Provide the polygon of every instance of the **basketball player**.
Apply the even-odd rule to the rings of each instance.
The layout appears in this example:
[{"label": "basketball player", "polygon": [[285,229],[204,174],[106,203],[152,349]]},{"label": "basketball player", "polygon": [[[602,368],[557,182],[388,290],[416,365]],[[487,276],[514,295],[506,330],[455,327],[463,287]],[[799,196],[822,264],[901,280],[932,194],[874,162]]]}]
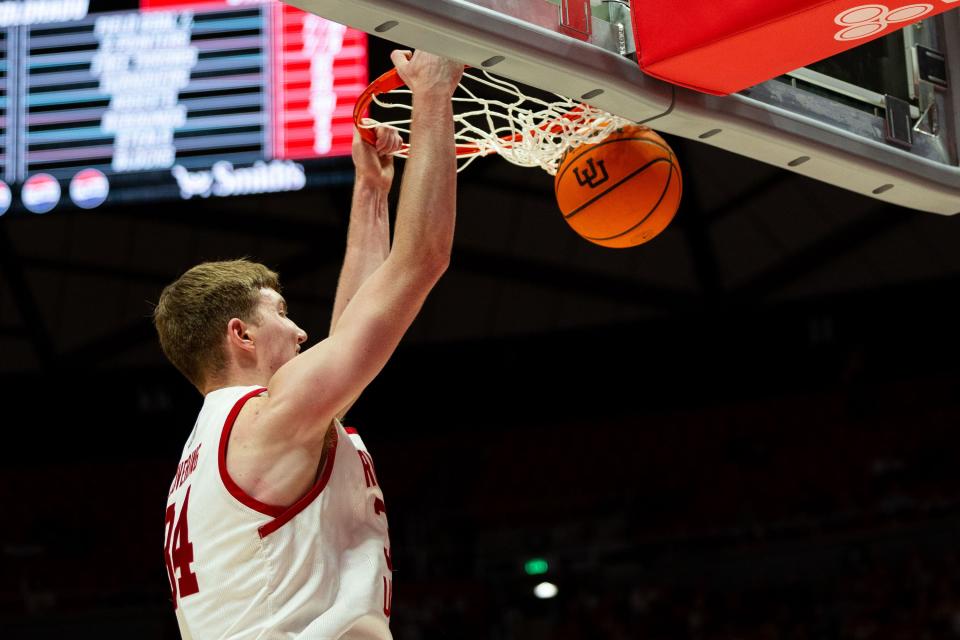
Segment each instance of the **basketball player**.
[{"label": "basketball player", "polygon": [[[198,265],[165,288],[153,316],[165,354],[206,397],[169,491],[165,533],[165,561],[182,637],[201,640],[297,638],[366,640],[391,638],[392,566],[384,501],[370,457],[357,433],[339,422],[348,408],[382,369],[449,263],[455,219],[455,160],[451,96],[461,76],[463,65],[421,52],[394,51],[390,57],[413,94],[411,145],[415,151],[406,165],[391,248],[386,200],[393,174],[392,161],[356,138],[353,153],[357,172],[346,253],[335,300],[330,336],[300,354],[308,335],[289,318],[276,275],[264,266],[242,260]],[[379,130],[376,148],[385,153],[395,149],[398,138]]]}]

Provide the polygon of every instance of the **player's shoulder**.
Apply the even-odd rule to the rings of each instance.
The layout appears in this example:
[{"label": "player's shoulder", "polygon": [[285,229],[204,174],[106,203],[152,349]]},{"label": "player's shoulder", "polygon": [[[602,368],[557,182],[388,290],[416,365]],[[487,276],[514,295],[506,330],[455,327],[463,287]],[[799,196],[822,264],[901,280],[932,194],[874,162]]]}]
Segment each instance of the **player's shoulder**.
[{"label": "player's shoulder", "polygon": [[217,433],[225,430],[232,431],[237,425],[244,424],[250,421],[250,417],[262,413],[265,405],[269,400],[266,388],[262,386],[234,386],[221,388],[210,392],[205,396],[198,422],[205,424],[204,430],[214,429]]},{"label": "player's shoulder", "polygon": [[265,388],[261,393],[241,397],[242,403],[238,402],[235,411],[231,438],[250,439],[254,442],[266,440],[275,443],[278,436],[289,442],[298,440],[297,434],[307,434],[306,438],[311,441],[317,440],[322,443],[327,432],[336,430],[337,421],[335,417],[316,420],[304,429],[299,420],[292,419],[291,413],[283,400],[271,396]]},{"label": "player's shoulder", "polygon": [[248,392],[234,391],[231,411],[235,428],[244,425],[260,422],[263,417],[269,413],[274,402],[265,387],[251,387]]},{"label": "player's shoulder", "polygon": [[259,401],[268,396],[266,387],[259,385],[248,385],[244,386],[235,386],[223,387],[210,391],[205,396],[202,411],[213,410],[239,410],[251,402],[255,405]]}]

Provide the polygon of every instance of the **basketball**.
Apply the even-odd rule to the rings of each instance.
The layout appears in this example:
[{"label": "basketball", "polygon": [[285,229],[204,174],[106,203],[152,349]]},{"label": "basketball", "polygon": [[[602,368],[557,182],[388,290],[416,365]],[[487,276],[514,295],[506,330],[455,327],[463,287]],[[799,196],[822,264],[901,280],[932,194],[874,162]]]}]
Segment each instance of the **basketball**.
[{"label": "basketball", "polygon": [[633,247],[651,240],[666,228],[676,213],[682,194],[682,178],[674,153],[667,143],[651,129],[638,125],[630,125],[618,130],[600,142],[573,148],[562,158],[555,177],[555,194],[564,218],[574,231],[587,240],[602,246],[614,248]]}]

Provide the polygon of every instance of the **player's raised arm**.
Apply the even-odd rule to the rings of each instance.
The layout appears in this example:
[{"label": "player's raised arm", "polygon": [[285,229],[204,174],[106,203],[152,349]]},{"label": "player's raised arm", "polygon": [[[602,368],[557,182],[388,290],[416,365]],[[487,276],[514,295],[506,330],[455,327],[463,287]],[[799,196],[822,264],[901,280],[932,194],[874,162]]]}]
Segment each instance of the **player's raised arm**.
[{"label": "player's raised arm", "polygon": [[[355,170],[355,178],[345,254],[339,278],[331,316],[330,333],[334,331],[344,310],[363,283],[384,263],[390,252],[390,231],[388,199],[394,176],[394,162],[392,154],[402,148],[404,142],[398,132],[388,127],[379,126],[375,129],[376,144],[372,145],[364,141],[357,129],[354,133],[352,153]],[[339,410],[336,417],[341,420],[357,398],[353,398],[348,404]]]},{"label": "player's raised arm", "polygon": [[365,280],[383,264],[390,252],[390,232],[388,198],[394,176],[394,161],[391,154],[402,147],[403,141],[397,132],[387,127],[377,127],[375,131],[377,138],[376,147],[363,140],[358,129],[354,131],[352,149],[355,177],[348,228],[346,248],[331,316],[330,333],[334,330],[344,309]]},{"label": "player's raised arm", "polygon": [[394,52],[391,59],[414,96],[410,140],[412,150],[402,184],[392,247],[385,262],[367,278],[344,309],[329,337],[282,366],[269,381],[269,421],[272,431],[282,431],[298,440],[320,443],[333,417],[365,388],[383,368],[424,303],[425,298],[449,265],[455,221],[456,166],[451,96],[462,74],[463,65],[422,52]]}]

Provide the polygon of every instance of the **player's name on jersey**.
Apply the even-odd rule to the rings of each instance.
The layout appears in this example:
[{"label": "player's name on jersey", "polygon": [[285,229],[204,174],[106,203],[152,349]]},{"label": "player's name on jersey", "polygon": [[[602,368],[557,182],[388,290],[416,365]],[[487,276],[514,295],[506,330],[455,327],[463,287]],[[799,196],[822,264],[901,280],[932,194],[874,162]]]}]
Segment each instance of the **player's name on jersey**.
[{"label": "player's name on jersey", "polygon": [[180,486],[182,486],[195,470],[197,466],[202,442],[184,459],[179,464],[175,476],[169,491],[168,496],[173,494]]}]

